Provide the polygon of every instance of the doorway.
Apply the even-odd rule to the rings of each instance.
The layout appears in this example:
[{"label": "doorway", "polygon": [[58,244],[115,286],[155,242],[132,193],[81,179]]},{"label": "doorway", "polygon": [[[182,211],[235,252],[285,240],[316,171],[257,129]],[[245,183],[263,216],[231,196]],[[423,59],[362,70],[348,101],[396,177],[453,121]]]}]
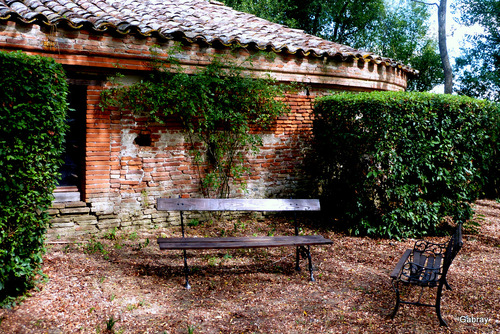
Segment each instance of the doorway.
[{"label": "doorway", "polygon": [[68,126],[65,138],[65,150],[62,157],[63,163],[60,169],[61,178],[54,192],[55,202],[62,202],[81,201],[84,189],[85,138],[86,130],[87,90],[87,85],[79,85],[70,83],[68,100],[69,104],[69,108],[66,121]]}]

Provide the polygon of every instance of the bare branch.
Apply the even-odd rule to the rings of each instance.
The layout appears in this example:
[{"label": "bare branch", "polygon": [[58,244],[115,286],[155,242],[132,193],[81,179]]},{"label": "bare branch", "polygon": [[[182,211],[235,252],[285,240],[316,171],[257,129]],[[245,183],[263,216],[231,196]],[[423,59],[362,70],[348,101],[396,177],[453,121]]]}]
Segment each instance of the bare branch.
[{"label": "bare branch", "polygon": [[439,9],[439,5],[437,3],[433,2],[428,2],[417,0],[411,0],[411,1],[427,5],[436,5]]}]

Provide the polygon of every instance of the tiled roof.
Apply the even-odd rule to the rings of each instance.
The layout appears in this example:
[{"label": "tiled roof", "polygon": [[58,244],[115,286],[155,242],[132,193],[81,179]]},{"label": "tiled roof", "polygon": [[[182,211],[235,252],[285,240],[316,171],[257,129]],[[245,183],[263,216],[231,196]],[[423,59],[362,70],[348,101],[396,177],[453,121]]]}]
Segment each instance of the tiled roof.
[{"label": "tiled roof", "polygon": [[26,0],[22,1],[10,0],[0,0],[0,20],[19,20],[26,23],[57,24],[65,24],[75,29],[92,29],[99,32],[114,31],[123,34],[138,33],[145,36],[156,35],[168,39],[183,37],[190,41],[203,40],[208,43],[220,42],[225,45],[234,45],[253,46],[261,50],[271,49],[276,52],[299,53],[321,57],[333,57],[349,60],[363,59],[377,63],[383,63],[387,66],[399,67],[408,72],[414,72],[411,68],[387,58],[378,57],[372,53],[361,51],[307,34],[300,30],[290,28],[264,20],[253,15],[237,11],[216,1],[198,0]]}]

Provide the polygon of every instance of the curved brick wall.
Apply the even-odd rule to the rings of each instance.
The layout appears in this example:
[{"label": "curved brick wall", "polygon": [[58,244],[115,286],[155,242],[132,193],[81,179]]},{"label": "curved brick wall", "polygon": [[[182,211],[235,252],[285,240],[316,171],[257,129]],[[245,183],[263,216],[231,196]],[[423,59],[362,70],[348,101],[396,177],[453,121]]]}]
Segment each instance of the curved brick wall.
[{"label": "curved brick wall", "polygon": [[[80,201],[55,203],[51,211],[53,218],[52,236],[62,235],[71,236],[86,233],[93,233],[113,227],[144,226],[159,226],[172,223],[176,219],[163,212],[157,212],[154,206],[156,198],[163,196],[199,196],[196,171],[191,163],[184,137],[175,121],[165,126],[146,124],[146,120],[132,116],[127,111],[114,109],[102,110],[99,104],[99,94],[107,85],[106,76],[115,72],[118,68],[132,78],[139,78],[148,69],[146,63],[151,55],[149,50],[152,45],[159,45],[158,52],[165,53],[173,42],[162,39],[129,35],[122,36],[61,28],[54,29],[10,21],[0,21],[0,50],[23,50],[30,53],[52,57],[64,65],[71,80],[86,87],[84,180]],[[272,60],[262,56],[256,57],[246,69],[254,75],[269,74],[283,82],[300,82],[306,84],[304,91],[287,96],[292,112],[278,121],[273,130],[263,133],[264,145],[257,156],[247,158],[253,172],[248,181],[248,197],[287,197],[299,195],[307,178],[302,169],[303,158],[308,152],[312,129],[312,110],[314,97],[334,91],[405,90],[408,73],[399,68],[363,60],[341,62],[338,58],[320,58],[280,53]],[[229,49],[212,45],[191,43],[185,45],[183,51],[178,57],[187,70],[206,65],[214,54],[229,53]],[[134,142],[141,133],[151,137],[151,145],[139,146]],[[237,57],[244,58],[255,51],[242,49]]]}]

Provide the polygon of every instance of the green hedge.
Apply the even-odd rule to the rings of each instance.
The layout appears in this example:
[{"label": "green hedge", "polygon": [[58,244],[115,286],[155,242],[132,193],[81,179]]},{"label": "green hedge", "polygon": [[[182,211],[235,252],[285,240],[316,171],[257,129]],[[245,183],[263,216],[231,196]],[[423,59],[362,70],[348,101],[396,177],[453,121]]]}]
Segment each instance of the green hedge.
[{"label": "green hedge", "polygon": [[465,221],[470,218],[472,212],[469,203],[477,198],[485,186],[494,182],[498,153],[499,105],[490,102],[464,97],[423,93],[374,92],[357,94],[344,93],[318,99],[315,107],[316,121],[314,130],[317,156],[315,161],[316,175],[323,202],[323,207],[332,208],[330,214],[354,233],[392,237],[411,237],[440,232],[440,227],[446,220]]},{"label": "green hedge", "polygon": [[8,303],[32,286],[37,275],[41,273],[42,256],[44,252],[44,236],[49,223],[49,218],[46,212],[52,201],[52,192],[58,178],[66,126],[65,122],[68,105],[66,101],[68,88],[62,66],[56,63],[52,59],[27,55],[19,52],[9,53],[0,52],[0,65],[2,81],[0,92],[0,240],[0,304]]}]

